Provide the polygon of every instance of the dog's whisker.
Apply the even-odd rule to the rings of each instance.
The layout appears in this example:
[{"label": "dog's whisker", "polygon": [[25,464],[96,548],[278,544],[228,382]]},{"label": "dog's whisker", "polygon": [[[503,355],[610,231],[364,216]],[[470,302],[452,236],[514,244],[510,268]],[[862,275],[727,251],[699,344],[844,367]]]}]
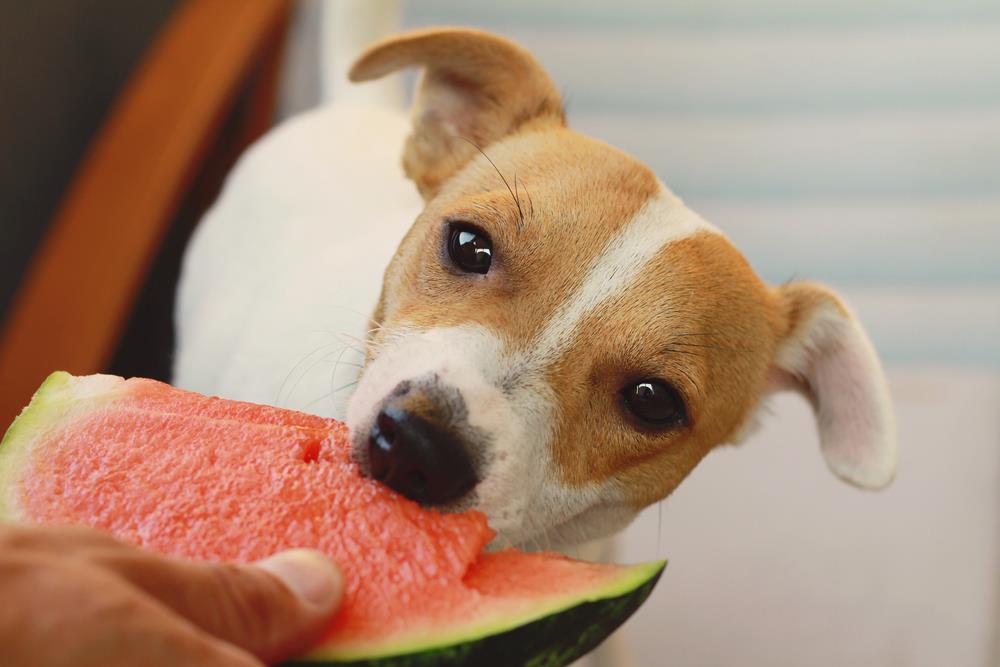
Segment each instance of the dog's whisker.
[{"label": "dog's whisker", "polygon": [[360,317],[366,322],[370,321],[374,321],[374,318],[369,314],[350,307],[337,304],[334,304],[330,307],[332,308],[358,315]]},{"label": "dog's whisker", "polygon": [[302,408],[304,410],[310,409],[314,405],[332,396],[332,392],[327,392],[319,397],[305,404]]},{"label": "dog's whisker", "polygon": [[275,400],[276,405],[282,405],[282,394],[286,385],[294,373],[314,355],[335,344],[331,342],[320,346],[311,351],[305,355],[297,362],[292,367],[279,386]]},{"label": "dog's whisker", "polygon": [[328,399],[334,396],[341,391],[352,386],[357,384],[357,381],[353,381],[337,388],[330,392],[326,393],[304,405],[302,409],[309,409],[314,405],[326,399]]},{"label": "dog's whisker", "polygon": [[518,185],[517,174],[516,170],[515,170],[513,179],[515,192],[514,193],[515,201],[517,205],[519,213],[518,231],[523,231],[524,223],[525,222],[520,200]]},{"label": "dog's whisker", "polygon": [[671,338],[667,343],[671,345],[682,345],[694,347],[704,347],[710,349],[714,349],[739,352],[745,352],[748,348],[723,345],[717,345],[706,342],[695,342],[676,340],[682,338],[717,339],[724,342],[725,337],[718,332],[708,332],[682,332],[672,334]]},{"label": "dog's whisker", "polygon": [[527,198],[528,202],[529,215],[533,218],[535,217],[535,211],[533,201],[529,191],[526,185],[522,184]]},{"label": "dog's whisker", "polygon": [[552,551],[552,534],[547,530],[543,527],[539,535],[544,539],[544,551]]},{"label": "dog's whisker", "polygon": [[345,349],[343,347],[336,350],[332,350],[315,360],[299,374],[286,395],[285,400],[289,400],[304,378],[317,366],[322,363],[330,360],[335,355],[344,353]]},{"label": "dog's whisker", "polygon": [[[553,539],[558,539],[563,542],[566,542],[566,538],[560,534],[565,530],[565,525],[561,527],[557,534],[549,530],[543,523],[539,523],[536,518],[529,516],[529,524],[533,533],[535,534],[539,550],[546,551],[553,551]],[[575,530],[579,531],[581,527],[577,526]],[[580,542],[579,538],[576,542]]]},{"label": "dog's whisker", "polygon": [[575,536],[574,543],[579,544],[584,544],[587,540],[586,530],[584,525],[580,522],[576,522],[576,525],[572,528],[574,528]]},{"label": "dog's whisker", "polygon": [[[523,229],[525,219],[522,207],[520,202],[514,191],[505,177],[494,162],[478,144],[465,136],[457,135],[462,139],[472,145],[491,165],[500,177],[515,203],[518,213],[520,222],[519,229]],[[515,184],[516,182],[516,172],[515,174]]]},{"label": "dog's whisker", "polygon": [[337,373],[339,366],[343,359],[343,355],[347,348],[346,347],[342,349],[335,363],[332,371],[330,377],[330,396],[335,395],[334,386],[337,377]]},{"label": "dog's whisker", "polygon": [[340,332],[339,337],[348,339],[362,345],[366,345],[366,341],[364,339],[352,334],[345,332]]},{"label": "dog's whisker", "polygon": [[670,354],[685,354],[690,356],[699,357],[705,356],[703,354],[695,351],[689,350],[684,350],[673,348],[668,346],[668,347],[663,348],[663,351]]},{"label": "dog's whisker", "polygon": [[332,393],[333,394],[339,393],[339,392],[351,387],[357,385],[359,381],[355,379],[353,382],[347,383],[336,388]]},{"label": "dog's whisker", "polygon": [[308,332],[312,334],[322,334],[328,336],[332,339],[338,339],[340,334],[332,329],[326,328],[320,328],[318,329],[314,329]]},{"label": "dog's whisker", "polygon": [[672,335],[675,337],[690,337],[694,336],[711,337],[718,336],[719,334],[712,332],[685,332],[681,333],[676,333]]},{"label": "dog's whisker", "polygon": [[727,349],[731,349],[720,346],[708,344],[687,342],[683,341],[671,341],[670,345],[678,345],[690,347],[696,347],[710,349],[716,349],[720,350]]},{"label": "dog's whisker", "polygon": [[715,345],[678,341],[672,341],[670,345],[679,345],[689,347],[695,347],[715,350],[733,352],[744,352],[748,350],[745,348],[737,348]]},{"label": "dog's whisker", "polygon": [[365,356],[365,349],[357,347],[355,345],[348,342],[341,341],[344,345],[344,347],[353,351],[360,355]]},{"label": "dog's whisker", "polygon": [[692,375],[682,368],[675,369],[686,378],[690,384],[699,395],[704,395],[699,385],[696,381]]},{"label": "dog's whisker", "polygon": [[528,529],[530,536],[526,545],[530,544],[534,551],[542,551],[542,546],[540,541],[541,537],[541,532],[536,524],[534,519],[529,512],[523,515],[523,519]]}]

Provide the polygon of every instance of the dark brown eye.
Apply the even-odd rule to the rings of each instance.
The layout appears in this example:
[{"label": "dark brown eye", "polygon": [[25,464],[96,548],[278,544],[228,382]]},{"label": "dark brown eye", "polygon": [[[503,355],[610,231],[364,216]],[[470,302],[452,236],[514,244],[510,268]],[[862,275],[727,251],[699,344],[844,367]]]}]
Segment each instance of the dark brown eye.
[{"label": "dark brown eye", "polygon": [[646,379],[624,387],[621,392],[625,405],[629,412],[646,425],[656,428],[662,428],[684,424],[687,420],[685,404],[679,392],[671,385],[661,380],[655,379]]},{"label": "dark brown eye", "polygon": [[466,272],[482,274],[486,274],[490,268],[492,260],[492,242],[487,234],[475,227],[465,224],[452,224],[449,231],[448,244],[448,250],[450,258],[458,268]]}]

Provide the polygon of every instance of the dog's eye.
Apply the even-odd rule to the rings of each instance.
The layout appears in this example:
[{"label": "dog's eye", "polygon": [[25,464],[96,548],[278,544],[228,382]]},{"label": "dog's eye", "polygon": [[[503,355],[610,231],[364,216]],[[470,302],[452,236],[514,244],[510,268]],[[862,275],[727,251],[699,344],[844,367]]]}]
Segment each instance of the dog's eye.
[{"label": "dog's eye", "polygon": [[485,274],[489,271],[492,260],[492,244],[488,235],[475,227],[465,224],[452,224],[449,231],[448,248],[449,256],[456,266],[466,272]]},{"label": "dog's eye", "polygon": [[655,379],[646,379],[624,387],[621,392],[626,409],[646,425],[656,428],[663,428],[684,424],[687,420],[685,405],[679,391],[669,384],[661,380]]}]

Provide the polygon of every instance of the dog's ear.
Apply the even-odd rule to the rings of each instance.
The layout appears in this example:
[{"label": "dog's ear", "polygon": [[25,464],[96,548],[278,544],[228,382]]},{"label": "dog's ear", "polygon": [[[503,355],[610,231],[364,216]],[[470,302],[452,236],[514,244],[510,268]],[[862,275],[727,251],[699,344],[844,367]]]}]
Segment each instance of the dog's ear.
[{"label": "dog's ear", "polygon": [[446,28],[411,32],[389,38],[374,45],[359,57],[349,72],[352,82],[372,80],[408,66],[424,66],[424,72],[417,87],[413,110],[413,132],[405,145],[403,162],[407,175],[414,180],[425,199],[433,197],[443,182],[467,162],[480,149],[516,131],[528,122],[548,122],[564,125],[564,115],[559,96],[549,77],[532,55],[512,42],[491,34],[469,29]]},{"label": "dog's ear", "polygon": [[829,467],[840,478],[862,488],[876,489],[886,486],[894,477],[897,458],[896,432],[891,402],[885,378],[872,345],[857,319],[833,292],[822,286],[808,283],[795,283],[778,288],[779,307],[783,312],[786,329],[777,349],[772,380],[772,389],[794,389],[803,393],[812,404],[816,417],[822,452]]}]

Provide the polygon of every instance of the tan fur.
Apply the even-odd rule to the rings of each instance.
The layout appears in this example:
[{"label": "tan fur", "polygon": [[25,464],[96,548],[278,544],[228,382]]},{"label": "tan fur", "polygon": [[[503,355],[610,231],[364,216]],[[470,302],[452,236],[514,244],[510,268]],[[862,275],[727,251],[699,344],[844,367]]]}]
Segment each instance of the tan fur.
[{"label": "tan fur", "polygon": [[404,168],[427,200],[433,197],[439,187],[476,153],[475,145],[484,148],[500,138],[509,135],[530,121],[556,127],[564,124],[564,112],[552,81],[530,53],[513,43],[492,34],[474,30],[432,29],[390,38],[372,46],[357,61],[348,73],[352,82],[375,79],[402,68],[419,65],[425,68],[413,107],[414,132],[407,141],[403,158]]},{"label": "tan fur", "polygon": [[[615,303],[601,307],[580,327],[567,355],[550,372],[549,379],[563,406],[554,441],[554,456],[569,484],[580,485],[614,478],[637,508],[661,499],[674,489],[712,447],[726,441],[753,410],[766,381],[783,320],[770,293],[731,244],[718,234],[703,233],[667,245],[638,280]],[[691,426],[657,433],[635,427],[620,406],[618,392],[626,383],[645,377],[661,378],[671,382],[684,394]]]},{"label": "tan fur", "polygon": [[440,425],[447,425],[449,416],[445,413],[444,407],[420,387],[415,387],[393,401],[394,406],[411,414],[418,415],[430,422]]},{"label": "tan fur", "polygon": [[[386,273],[378,311],[381,324],[389,328],[377,331],[374,342],[395,326],[424,328],[473,322],[491,328],[513,346],[530,343],[564,299],[583,280],[586,267],[616,233],[620,231],[660,187],[652,173],[624,153],[563,128],[540,131],[525,131],[492,145],[487,153],[512,185],[515,172],[524,220],[520,220],[518,207],[494,167],[481,155],[470,163],[433,199],[408,233]],[[485,277],[451,273],[441,264],[446,221],[455,219],[476,224],[492,236],[497,262]]]},{"label": "tan fur", "polygon": [[[405,238],[385,275],[369,356],[395,331],[475,324],[494,332],[512,354],[531,344],[581,282],[596,257],[662,189],[655,175],[629,155],[565,129],[557,94],[548,77],[529,53],[504,40],[478,31],[425,31],[383,42],[370,49],[351,70],[352,80],[370,79],[408,65],[427,66],[414,108],[414,132],[404,151],[405,168],[427,200],[427,206]],[[558,407],[550,453],[565,485],[580,487],[609,481],[619,487],[630,505],[640,508],[667,496],[713,447],[731,440],[751,416],[771,382],[776,352],[784,341],[797,336],[812,312],[831,301],[843,308],[829,290],[808,284],[771,289],[763,284],[737,250],[720,234],[702,232],[667,244],[624,292],[598,306],[574,329],[572,345],[544,371]],[[651,376],[672,382],[685,396],[691,424],[683,428],[656,432],[637,427],[620,404],[620,390],[628,383]],[[493,239],[494,265],[485,277],[450,271],[444,247],[448,221],[472,222]],[[457,135],[474,140],[486,155]]]},{"label": "tan fur", "polygon": [[[579,485],[615,478],[637,507],[665,497],[713,446],[726,441],[757,404],[780,333],[786,328],[783,302],[773,296],[724,237],[706,233],[668,245],[643,277],[610,306],[603,307],[580,327],[568,354],[547,374],[560,409],[552,453],[568,484]],[[375,349],[383,336],[399,327],[429,328],[477,323],[494,331],[514,350],[532,342],[563,301],[578,287],[590,262],[658,190],[656,179],[641,165],[615,149],[560,128],[542,133],[523,133],[493,145],[489,156],[512,177],[516,170],[525,220],[521,224],[516,206],[493,167],[481,155],[458,174],[428,206],[402,244],[387,272],[378,310],[382,327],[374,336]],[[685,391],[693,424],[690,429],[654,435],[633,428],[616,402],[626,378],[664,377]],[[492,236],[498,263],[486,277],[453,274],[441,266],[442,224],[447,220],[473,221]]]}]

